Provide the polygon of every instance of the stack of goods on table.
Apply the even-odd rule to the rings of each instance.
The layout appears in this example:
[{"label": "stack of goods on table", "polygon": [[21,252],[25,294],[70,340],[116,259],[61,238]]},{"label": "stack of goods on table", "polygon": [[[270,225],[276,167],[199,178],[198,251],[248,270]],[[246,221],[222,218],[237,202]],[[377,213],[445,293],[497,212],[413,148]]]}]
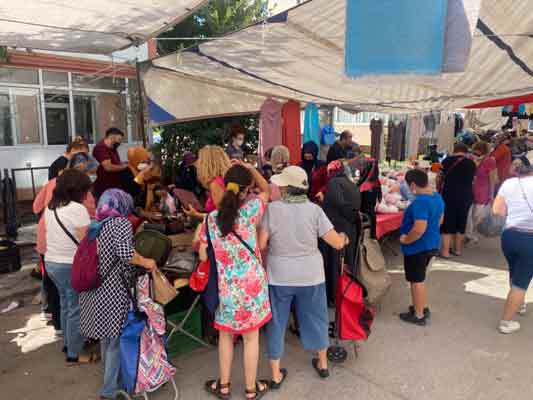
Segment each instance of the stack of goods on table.
[{"label": "stack of goods on table", "polygon": [[377,206],[377,212],[385,214],[396,213],[405,210],[408,205],[408,201],[404,200],[400,192],[400,185],[404,180],[405,174],[404,170],[385,169],[382,170],[382,174],[380,180],[382,191],[382,201]]}]

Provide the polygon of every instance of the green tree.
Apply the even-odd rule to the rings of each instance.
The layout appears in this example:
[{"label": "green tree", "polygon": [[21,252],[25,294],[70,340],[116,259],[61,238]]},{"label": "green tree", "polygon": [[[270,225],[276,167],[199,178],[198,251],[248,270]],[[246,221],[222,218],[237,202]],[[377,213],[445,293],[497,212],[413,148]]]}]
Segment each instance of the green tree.
[{"label": "green tree", "polygon": [[[218,37],[250,25],[264,19],[268,13],[268,0],[211,0],[208,4],[192,15],[170,30],[160,35],[160,38],[207,38]],[[158,42],[158,49],[161,54],[165,54],[201,43],[204,40],[162,40]]]},{"label": "green tree", "polygon": [[[153,148],[153,152],[161,161],[164,174],[168,179],[172,179],[184,152],[189,151],[195,152],[205,145],[212,144],[224,146],[229,140],[230,128],[235,125],[239,125],[244,129],[246,136],[245,150],[249,155],[257,150],[258,130],[258,115],[234,117],[214,118],[168,125],[161,129],[159,141]],[[223,35],[243,28],[264,19],[268,13],[267,0],[211,0],[208,4],[173,28],[160,36],[160,38],[206,38],[219,37]],[[204,42],[201,40],[160,40],[158,44],[158,51],[162,55],[186,48]]]}]

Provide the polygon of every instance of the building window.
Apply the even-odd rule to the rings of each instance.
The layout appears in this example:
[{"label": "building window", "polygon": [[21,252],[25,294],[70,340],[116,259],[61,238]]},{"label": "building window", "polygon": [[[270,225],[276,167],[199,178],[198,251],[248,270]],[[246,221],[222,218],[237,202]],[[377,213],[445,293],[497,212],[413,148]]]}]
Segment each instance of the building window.
[{"label": "building window", "polygon": [[0,68],[0,82],[10,83],[31,84],[39,84],[38,72],[37,70],[33,70],[17,68]]},{"label": "building window", "polygon": [[337,108],[335,122],[339,124],[353,125],[362,124],[369,124],[373,118],[377,118],[382,119],[386,124],[388,120],[388,115],[379,113],[369,112],[352,112]]},{"label": "building window", "polygon": [[61,87],[68,87],[68,74],[65,72],[47,71],[43,71],[43,82],[44,86]]},{"label": "building window", "polygon": [[88,95],[74,95],[74,102],[75,128],[75,135],[84,137],[88,143],[94,143],[96,135],[96,97]]},{"label": "building window", "polygon": [[0,146],[9,146],[13,145],[13,137],[11,116],[9,96],[8,94],[0,93]]},{"label": "building window", "polygon": [[117,127],[125,133],[127,132],[126,109],[125,99],[123,95],[113,94],[100,94],[96,96],[96,115],[98,116],[96,129],[97,129],[96,141],[101,140],[104,136],[106,130],[111,127]]},{"label": "building window", "polygon": [[41,144],[40,136],[40,117],[38,92],[35,90],[18,90],[14,92],[13,99],[15,106],[15,114],[17,134],[17,144]]},{"label": "building window", "polygon": [[56,92],[58,93],[45,93],[45,114],[48,145],[60,145],[69,143],[71,135],[69,102],[69,97],[67,93]]},{"label": "building window", "polygon": [[118,78],[101,76],[89,75],[76,74],[72,73],[72,84],[74,88],[91,89],[101,89],[121,91],[125,89],[125,82],[123,78]]}]

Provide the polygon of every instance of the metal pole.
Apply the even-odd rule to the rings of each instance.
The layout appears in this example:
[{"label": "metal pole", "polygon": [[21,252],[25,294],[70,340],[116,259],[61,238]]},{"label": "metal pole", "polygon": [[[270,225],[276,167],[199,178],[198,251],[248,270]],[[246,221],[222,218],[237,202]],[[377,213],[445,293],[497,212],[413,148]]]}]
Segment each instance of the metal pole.
[{"label": "metal pole", "polygon": [[139,114],[139,122],[142,136],[143,146],[146,147],[147,143],[146,131],[144,113],[144,102],[142,86],[141,79],[140,70],[140,66],[139,62],[136,62],[136,73],[138,89]]}]

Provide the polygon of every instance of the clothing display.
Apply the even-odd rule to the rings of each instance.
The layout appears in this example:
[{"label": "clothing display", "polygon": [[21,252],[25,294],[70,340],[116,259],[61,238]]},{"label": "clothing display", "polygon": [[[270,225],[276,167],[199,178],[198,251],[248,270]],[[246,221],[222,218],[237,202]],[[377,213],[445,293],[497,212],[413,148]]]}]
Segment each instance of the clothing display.
[{"label": "clothing display", "polygon": [[389,127],[387,149],[387,160],[405,161],[406,145],[406,126],[405,122],[401,121],[389,121]]},{"label": "clothing display", "polygon": [[453,147],[455,140],[455,117],[450,117],[441,119],[441,123],[437,126],[435,134],[437,138],[437,147],[440,152],[446,152],[450,153],[453,151]]},{"label": "clothing display", "polygon": [[380,119],[372,119],[370,123],[371,137],[371,157],[375,159],[380,160],[380,152],[381,138],[383,131],[383,121]]},{"label": "clothing display", "polygon": [[301,153],[300,151],[302,143],[300,119],[300,103],[295,101],[290,100],[283,105],[282,110],[282,144],[288,148],[290,152],[290,165],[298,165],[301,159]]},{"label": "clothing display", "polygon": [[279,102],[272,99],[267,99],[263,104],[260,110],[259,142],[259,155],[261,160],[266,151],[278,145],[282,145],[282,104]]},{"label": "clothing display", "polygon": [[314,141],[319,147],[320,145],[321,134],[320,129],[319,118],[318,107],[313,103],[308,103],[305,109],[303,140],[304,144],[309,141]]},{"label": "clothing display", "polygon": [[430,136],[435,132],[436,126],[437,125],[435,117],[433,113],[432,113],[423,117],[424,124],[426,131],[426,135]]},{"label": "clothing display", "polygon": [[406,132],[407,132],[406,137],[406,159],[412,159],[417,158],[419,150],[419,145],[424,129],[423,119],[419,116],[413,116],[408,119],[407,123]]}]

